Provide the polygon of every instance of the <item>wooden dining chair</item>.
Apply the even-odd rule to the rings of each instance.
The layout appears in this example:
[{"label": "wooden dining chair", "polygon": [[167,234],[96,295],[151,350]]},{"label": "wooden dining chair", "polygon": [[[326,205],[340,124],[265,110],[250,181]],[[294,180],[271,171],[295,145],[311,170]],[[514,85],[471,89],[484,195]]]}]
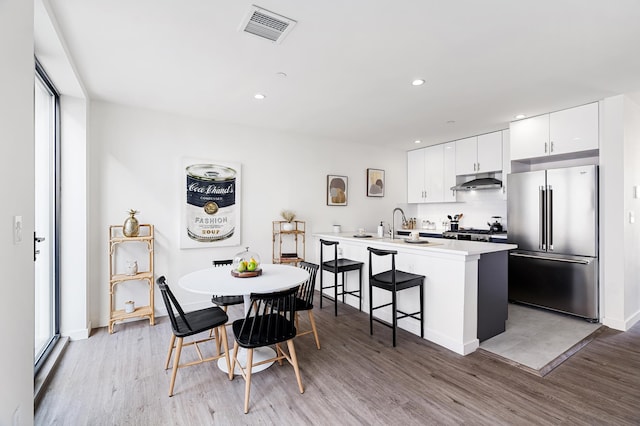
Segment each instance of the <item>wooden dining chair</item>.
[{"label": "wooden dining chair", "polygon": [[[252,367],[276,361],[281,365],[284,358],[294,367],[300,393],[304,393],[293,339],[296,335],[296,328],[294,324],[295,306],[295,298],[298,291],[298,286],[295,287],[284,291],[262,294],[253,293],[250,297],[254,308],[247,313],[245,318],[233,321],[233,330],[235,338],[231,368],[233,372],[237,364],[245,381],[245,393],[244,412],[248,414],[251,382]],[[253,353],[254,349],[275,344],[276,350],[276,356],[272,358],[253,364]],[[238,359],[238,351],[240,347],[247,348],[246,365],[241,365]],[[282,345],[286,341],[288,353],[283,350]],[[272,389],[265,389],[266,393]]]},{"label": "wooden dining chair", "polygon": [[[233,371],[230,366],[230,361],[225,323],[229,320],[227,315],[220,307],[212,307],[185,313],[167,284],[165,276],[161,276],[156,281],[162,295],[172,327],[172,333],[168,352],[165,364],[165,370],[168,369],[172,354],[175,348],[173,367],[168,395],[172,396],[178,369],[219,359],[225,357],[229,374],[229,380],[233,379]],[[220,345],[216,343],[216,355],[204,358],[199,344],[213,340],[217,337],[210,337],[196,340],[183,344],[183,338],[216,328],[216,336],[221,336],[223,353],[221,353]],[[198,356],[198,360],[180,364],[180,359],[182,347],[194,345]],[[177,313],[177,316],[174,311],[174,306]]]}]

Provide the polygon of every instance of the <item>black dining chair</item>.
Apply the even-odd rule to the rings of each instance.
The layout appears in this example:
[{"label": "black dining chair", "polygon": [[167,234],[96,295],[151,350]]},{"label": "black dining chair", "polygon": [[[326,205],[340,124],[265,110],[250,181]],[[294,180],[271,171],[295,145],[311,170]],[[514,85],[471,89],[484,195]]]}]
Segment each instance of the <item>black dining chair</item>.
[{"label": "black dining chair", "polygon": [[[253,293],[250,297],[254,308],[247,313],[245,318],[233,321],[233,331],[235,335],[235,340],[231,368],[230,372],[234,370],[237,364],[245,381],[245,393],[244,412],[248,414],[252,370],[254,366],[277,361],[281,365],[284,358],[293,366],[297,380],[300,393],[304,393],[293,339],[296,335],[296,328],[294,322],[296,293],[298,292],[298,286],[295,287],[284,291],[262,294]],[[253,365],[253,349],[271,345],[276,345],[276,356]],[[246,365],[242,366],[238,360],[238,352],[240,346],[247,349]],[[287,342],[288,354],[284,351],[281,344]],[[265,389],[266,393],[272,389]]]},{"label": "black dining chair", "polygon": [[[321,268],[320,277],[320,307],[322,310],[322,303],[324,298],[330,299],[334,300],[334,315],[337,316],[338,309],[337,305],[338,301],[338,296],[342,296],[342,302],[345,303],[345,295],[350,295],[359,299],[359,310],[362,311],[362,268],[365,263],[345,258],[338,258],[338,241],[333,241],[320,239],[320,264]],[[359,286],[357,290],[346,290],[346,272],[350,271],[358,271]],[[324,285],[323,270],[333,274],[333,285]],[[333,259],[324,261],[324,247],[333,247]],[[324,289],[330,289],[334,288],[334,296],[330,297],[324,293]],[[339,283],[338,275],[343,279]]]},{"label": "black dining chair", "polygon": [[[223,296],[213,295],[211,300],[215,305],[221,307],[226,313],[228,309],[228,306],[239,305],[245,303],[242,295]],[[223,260],[216,260],[212,261],[214,267],[226,266],[232,264],[234,260],[228,259]]]},{"label": "black dining chair", "polygon": [[[224,312],[228,312],[228,306],[239,305],[244,304],[244,299],[242,295],[233,295],[229,296],[217,295],[213,295],[211,300],[213,304],[217,306],[222,308]],[[231,265],[234,261],[230,259],[225,259],[223,260],[213,260],[212,263],[214,267],[218,267]],[[217,330],[212,329],[210,332],[210,337],[212,337]],[[230,322],[226,325],[231,326]]]},{"label": "black dining chair", "polygon": [[[393,329],[393,346],[396,347],[396,337],[397,323],[398,319],[409,317],[418,320],[420,323],[421,337],[424,337],[424,284],[425,276],[406,272],[396,269],[395,262],[396,250],[384,250],[368,247],[369,255],[369,296],[370,334],[373,335],[373,323],[374,321]],[[398,309],[397,304],[397,293],[413,287],[419,287],[419,302],[420,310],[417,312],[407,313]],[[374,274],[372,258],[373,255],[382,257],[391,255],[391,269]],[[373,288],[379,288],[391,292],[392,302],[374,306],[373,303]],[[373,315],[374,310],[383,308],[388,306],[392,306],[392,319],[391,323],[378,318]]]},{"label": "black dining chair", "polygon": [[[295,318],[295,323],[297,330],[297,337],[313,333],[317,348],[320,349],[320,343],[314,316],[313,315],[313,302],[315,291],[315,282],[319,266],[319,265],[301,260],[299,267],[309,272],[309,277],[305,282],[300,285],[295,301],[295,309],[296,313]],[[299,322],[299,312],[303,311],[307,312],[311,328],[310,330],[300,331]]]},{"label": "black dining chair", "polygon": [[[162,295],[172,327],[172,333],[168,353],[165,364],[165,370],[168,369],[172,354],[175,348],[174,360],[168,396],[172,396],[178,369],[185,367],[212,361],[225,357],[229,374],[229,379],[233,380],[233,371],[230,366],[230,361],[226,329],[225,325],[228,320],[227,314],[219,307],[212,307],[185,313],[167,284],[165,276],[161,276],[156,281]],[[199,344],[216,339],[211,337],[196,340],[183,344],[184,337],[191,336],[212,329],[217,329],[216,336],[221,335],[224,352],[221,355],[220,346],[216,341],[216,355],[204,359]],[[183,346],[189,346],[194,344],[199,360],[180,364],[180,358]],[[178,314],[174,312],[174,307]]]}]

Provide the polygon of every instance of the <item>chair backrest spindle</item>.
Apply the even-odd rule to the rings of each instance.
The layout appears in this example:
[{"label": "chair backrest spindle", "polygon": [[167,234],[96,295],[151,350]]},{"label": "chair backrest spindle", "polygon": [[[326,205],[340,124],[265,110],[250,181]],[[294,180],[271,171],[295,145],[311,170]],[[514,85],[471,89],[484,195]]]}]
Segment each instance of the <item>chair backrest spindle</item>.
[{"label": "chair backrest spindle", "polygon": [[178,327],[176,318],[173,308],[174,306],[177,311],[179,316],[189,330],[192,331],[192,329],[185,315],[184,311],[175,297],[166,281],[166,277],[162,276],[155,280],[161,291],[162,296],[173,328],[177,331]]}]

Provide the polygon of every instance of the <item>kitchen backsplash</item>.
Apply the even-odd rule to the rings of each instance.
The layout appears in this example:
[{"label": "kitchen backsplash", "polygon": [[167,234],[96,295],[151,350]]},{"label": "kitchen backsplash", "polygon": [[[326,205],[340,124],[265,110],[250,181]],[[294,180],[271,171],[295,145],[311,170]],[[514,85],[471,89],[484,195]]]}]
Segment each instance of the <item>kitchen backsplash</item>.
[{"label": "kitchen backsplash", "polygon": [[464,228],[489,229],[488,222],[493,222],[492,216],[501,216],[501,222],[505,230],[508,230],[507,217],[507,204],[501,189],[490,190],[468,191],[458,192],[457,197],[458,202],[452,203],[442,203],[420,204],[408,206],[409,211],[406,211],[407,217],[415,217],[416,219],[418,228],[422,228],[423,221],[427,221],[434,222],[438,231],[443,230],[443,222],[448,222],[447,215],[463,214],[463,218],[460,220],[459,227]]}]

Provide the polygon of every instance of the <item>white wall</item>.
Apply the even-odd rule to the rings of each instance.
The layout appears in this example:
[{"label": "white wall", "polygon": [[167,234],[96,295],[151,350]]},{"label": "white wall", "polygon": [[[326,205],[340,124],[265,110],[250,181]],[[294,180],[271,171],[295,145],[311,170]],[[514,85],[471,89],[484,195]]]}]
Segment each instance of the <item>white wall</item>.
[{"label": "white wall", "polygon": [[602,323],[610,327],[621,330],[627,330],[640,319],[640,278],[638,257],[640,240],[639,223],[629,224],[629,212],[636,213],[640,211],[637,199],[633,198],[633,185],[640,185],[640,154],[638,144],[640,124],[640,108],[632,99],[624,95],[603,99],[601,106],[600,183],[600,233],[601,295]]},{"label": "white wall", "polygon": [[[640,216],[640,175],[640,105],[631,98],[625,95],[624,100],[624,147],[625,151],[624,160],[624,198],[625,224],[624,241],[625,263],[625,290],[624,307],[626,323],[624,327],[629,328],[632,324],[640,320]],[[629,215],[634,215],[636,222],[630,224]],[[637,187],[637,195],[633,187]]]},{"label": "white wall", "polygon": [[[33,233],[34,229],[34,138],[33,121],[34,73],[33,46],[33,2],[18,0],[0,1],[0,55],[2,62],[0,69],[0,91],[2,98],[0,105],[0,125],[1,133],[0,177],[3,201],[0,205],[0,263],[3,275],[3,295],[0,299],[0,320],[3,343],[0,353],[0,363],[4,370],[0,392],[0,424],[9,425],[16,421],[21,425],[33,425],[34,309]],[[15,214],[23,217],[22,243],[13,244],[13,218]]]},{"label": "white wall", "polygon": [[507,214],[506,201],[501,189],[492,189],[488,190],[468,191],[459,191],[457,194],[457,203],[442,203],[420,204],[410,211],[415,212],[420,227],[422,219],[436,222],[437,230],[443,230],[442,222],[448,220],[447,215],[463,214],[463,218],[458,226],[466,228],[489,229],[487,222],[491,221],[492,216],[500,216],[502,225],[507,228]]},{"label": "white wall", "polygon": [[[90,176],[90,253],[91,319],[94,326],[105,326],[108,319],[108,264],[107,249],[108,225],[122,224],[129,209],[140,210],[138,217],[141,223],[152,223],[156,227],[155,256],[155,276],[165,275],[173,286],[179,299],[188,304],[209,303],[206,297],[182,292],[176,285],[178,277],[193,270],[210,266],[212,259],[231,257],[246,246],[259,253],[263,261],[271,263],[272,249],[271,225],[273,220],[279,220],[281,209],[292,209],[299,219],[307,222],[307,258],[315,260],[315,251],[310,234],[316,231],[329,231],[332,224],[341,224],[346,231],[364,227],[374,232],[380,220],[388,220],[395,206],[406,199],[406,152],[398,150],[379,149],[357,144],[348,144],[225,124],[93,101],[91,105],[90,133],[91,149]],[[240,246],[181,250],[179,246],[181,199],[185,184],[180,159],[186,156],[211,161],[239,162],[242,166],[242,222]],[[325,195],[327,173],[348,176],[348,203],[347,207],[327,206]],[[380,168],[386,171],[386,192],[383,198],[366,197],[366,168]],[[143,284],[131,290],[136,297],[145,297]],[[156,297],[156,307],[163,312],[161,297]]]},{"label": "white wall", "polygon": [[61,302],[60,331],[63,336],[68,336],[72,339],[83,339],[88,337],[91,329],[89,308],[88,249],[87,235],[90,218],[88,214],[87,173],[88,154],[87,149],[87,103],[85,99],[63,95],[60,98],[61,122],[61,180],[63,189],[61,197],[60,250],[60,296]]}]

